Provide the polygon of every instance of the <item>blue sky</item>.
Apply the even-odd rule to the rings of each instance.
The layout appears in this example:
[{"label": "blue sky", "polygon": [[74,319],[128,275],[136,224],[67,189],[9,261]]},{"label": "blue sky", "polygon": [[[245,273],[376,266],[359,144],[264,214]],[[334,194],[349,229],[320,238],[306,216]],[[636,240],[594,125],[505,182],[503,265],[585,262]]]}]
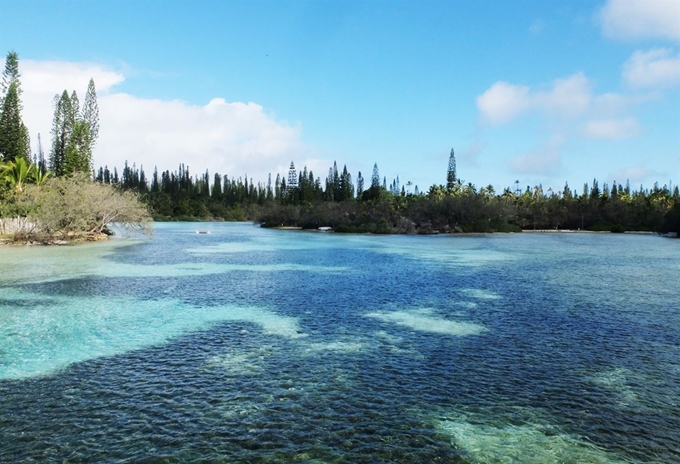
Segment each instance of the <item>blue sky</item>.
[{"label": "blue sky", "polygon": [[36,148],[38,131],[48,152],[52,96],[67,87],[83,97],[89,77],[94,77],[99,93],[102,132],[95,153],[95,165],[121,166],[126,159],[151,169],[175,169],[181,160],[195,172],[209,171],[266,181],[267,173],[284,173],[290,161],[311,167],[322,179],[334,160],[369,178],[374,161],[389,181],[398,175],[403,185],[408,179],[423,189],[434,183],[444,183],[450,148],[456,150],[459,177],[480,186],[490,184],[499,190],[519,179],[522,186],[539,184],[561,190],[566,180],[577,191],[596,176],[601,183],[630,179],[633,185],[680,182],[680,3],[673,0],[612,0],[565,2],[525,1],[199,1],[4,1],[0,52],[18,51],[23,85],[24,118]]}]

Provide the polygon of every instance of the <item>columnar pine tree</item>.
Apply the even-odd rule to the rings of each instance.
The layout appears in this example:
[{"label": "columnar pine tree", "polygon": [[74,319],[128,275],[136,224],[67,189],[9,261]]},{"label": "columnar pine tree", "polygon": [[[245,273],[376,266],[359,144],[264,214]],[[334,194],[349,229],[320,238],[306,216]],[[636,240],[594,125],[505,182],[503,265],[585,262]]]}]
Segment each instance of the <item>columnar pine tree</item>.
[{"label": "columnar pine tree", "polygon": [[55,110],[52,128],[52,146],[50,154],[50,169],[57,177],[66,174],[65,166],[66,150],[75,122],[72,117],[73,115],[71,104],[71,100],[66,90],[60,95],[56,95],[54,100],[55,104]]},{"label": "columnar pine tree", "polygon": [[361,173],[361,171],[359,171],[357,177],[357,198],[361,198],[362,194],[364,190],[364,179]]},{"label": "columnar pine tree", "polygon": [[374,164],[371,181],[371,187],[379,187],[380,185],[380,177],[377,163],[374,163]]},{"label": "columnar pine tree", "polygon": [[17,80],[10,83],[6,94],[3,96],[0,117],[0,157],[7,161],[12,161],[19,158],[23,158],[26,162],[30,162],[30,146],[28,136],[28,131],[21,118],[21,106],[19,98],[19,86]]},{"label": "columnar pine tree", "polygon": [[77,120],[69,137],[65,151],[63,170],[65,174],[70,174],[78,172],[89,173],[92,168],[92,159],[90,151],[90,146],[89,129],[87,123],[81,120]]},{"label": "columnar pine tree", "polygon": [[66,90],[60,95],[55,96],[55,111],[52,130],[53,141],[50,156],[50,169],[58,176],[78,172],[89,173],[92,168],[92,152],[99,128],[98,119],[98,109],[93,79],[89,83],[83,107],[81,112],[78,96],[75,89],[70,96]]},{"label": "columnar pine tree", "polygon": [[73,90],[70,97],[71,105],[71,118],[74,122],[79,120],[80,118],[80,106],[79,99],[75,90]]},{"label": "columnar pine tree", "polygon": [[447,189],[452,189],[457,182],[456,167],[456,163],[454,151],[452,147],[450,154],[447,173]]},{"label": "columnar pine tree", "polygon": [[18,54],[11,50],[6,57],[5,67],[3,74],[2,82],[0,84],[0,94],[4,97],[8,90],[11,83],[16,82],[17,84],[17,92],[19,96],[23,92],[20,88],[18,61]]},{"label": "columnar pine tree", "polygon": [[91,147],[90,148],[92,152],[98,138],[99,128],[99,112],[94,80],[90,78],[81,113],[82,119],[88,124],[89,130]]},{"label": "columnar pine tree", "polygon": [[28,131],[21,118],[21,83],[19,79],[18,56],[17,52],[11,51],[7,56],[0,89],[0,158],[9,161],[21,158],[30,163],[30,140]]},{"label": "columnar pine tree", "polygon": [[298,179],[297,172],[294,163],[292,161],[289,169],[288,180],[288,189],[292,189],[297,187],[298,183]]}]

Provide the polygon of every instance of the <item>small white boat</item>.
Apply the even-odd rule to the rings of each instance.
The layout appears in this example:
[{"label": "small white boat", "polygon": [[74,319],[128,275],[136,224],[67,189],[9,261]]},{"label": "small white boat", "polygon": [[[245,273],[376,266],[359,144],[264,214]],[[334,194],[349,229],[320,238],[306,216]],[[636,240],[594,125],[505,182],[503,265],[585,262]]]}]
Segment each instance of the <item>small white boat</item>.
[{"label": "small white boat", "polygon": [[195,231],[196,234],[210,234],[211,232],[210,230],[200,229]]}]

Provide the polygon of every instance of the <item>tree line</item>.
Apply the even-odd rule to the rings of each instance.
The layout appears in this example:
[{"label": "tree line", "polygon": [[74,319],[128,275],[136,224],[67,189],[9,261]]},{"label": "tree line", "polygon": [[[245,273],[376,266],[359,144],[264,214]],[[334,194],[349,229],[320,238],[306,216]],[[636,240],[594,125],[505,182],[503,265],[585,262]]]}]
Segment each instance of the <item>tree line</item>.
[{"label": "tree line", "polygon": [[[140,165],[125,163],[121,171],[106,166],[93,170],[92,154],[99,134],[99,113],[94,81],[90,79],[82,107],[76,92],[65,90],[54,97],[54,112],[49,155],[45,158],[39,133],[37,152],[31,155],[29,132],[21,119],[21,87],[17,53],[11,51],[7,56],[2,82],[0,125],[0,196],[0,218],[34,215],[41,211],[38,190],[58,195],[58,190],[41,187],[51,183],[55,186],[65,178],[76,179],[78,186],[88,178],[109,191],[126,192],[126,200],[142,200],[156,220],[254,220],[267,227],[292,226],[307,228],[330,227],[342,232],[411,233],[518,231],[530,229],[574,229],[622,232],[627,230],[680,231],[680,195],[677,187],[655,185],[650,189],[632,189],[629,184],[600,185],[596,178],[578,193],[567,185],[561,191],[527,186],[525,190],[507,188],[497,194],[491,185],[479,188],[458,178],[454,149],[450,151],[444,184],[431,186],[426,192],[408,182],[402,184],[398,176],[390,181],[381,176],[377,163],[366,181],[360,170],[354,178],[345,164],[341,169],[335,161],[323,179],[305,167],[298,171],[292,161],[287,174],[269,175],[266,182],[256,182],[247,175],[236,177],[207,172],[191,175],[188,166],[181,164],[177,170],[160,172],[155,168],[149,176]],[[23,195],[27,185],[32,195]]]},{"label": "tree line", "polygon": [[340,169],[335,161],[323,180],[305,167],[298,171],[292,162],[287,176],[277,175],[273,182],[270,174],[266,183],[256,182],[246,176],[236,178],[207,172],[192,176],[186,166],[180,165],[178,170],[159,173],[155,168],[150,178],[141,167],[126,163],[120,176],[115,168],[112,174],[107,167],[99,168],[95,177],[97,181],[140,193],[157,220],[253,220],[270,227],[293,226],[306,228],[331,227],[339,231],[387,233],[480,232],[561,229],[623,232],[628,230],[666,232],[677,231],[680,202],[678,187],[654,185],[651,189],[632,189],[628,182],[599,185],[597,178],[578,192],[565,185],[561,191],[546,190],[540,185],[520,190],[507,188],[497,194],[491,185],[479,188],[470,183],[465,183],[457,176],[455,154],[451,149],[445,184],[431,186],[427,191],[411,190],[411,184],[401,185],[398,177],[388,183],[386,178],[380,176],[378,165],[374,165],[369,185],[365,183],[362,173],[358,172],[354,181],[346,166]]}]

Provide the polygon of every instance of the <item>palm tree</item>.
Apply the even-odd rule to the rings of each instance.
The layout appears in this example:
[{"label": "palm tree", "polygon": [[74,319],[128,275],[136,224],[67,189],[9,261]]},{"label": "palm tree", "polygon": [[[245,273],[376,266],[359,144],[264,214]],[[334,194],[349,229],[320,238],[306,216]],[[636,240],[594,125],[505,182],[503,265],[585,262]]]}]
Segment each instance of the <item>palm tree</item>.
[{"label": "palm tree", "polygon": [[35,170],[35,166],[31,164],[30,165],[26,163],[25,159],[21,158],[18,158],[14,161],[10,161],[1,166],[0,167],[0,178],[5,179],[8,183],[14,187],[16,193],[21,193],[26,182],[32,175],[33,171]]},{"label": "palm tree", "polygon": [[33,179],[35,182],[37,186],[39,186],[43,185],[48,178],[52,175],[52,171],[46,171],[44,172],[36,166],[35,165],[31,165],[31,167],[36,168],[32,170],[33,175]]},{"label": "palm tree", "polygon": [[10,161],[0,165],[0,180],[4,180],[14,187],[16,193],[23,193],[24,185],[29,181],[34,181],[37,186],[43,185],[48,178],[52,176],[53,172],[49,171],[43,172],[37,165],[28,163],[22,158],[17,158],[14,162]]}]

